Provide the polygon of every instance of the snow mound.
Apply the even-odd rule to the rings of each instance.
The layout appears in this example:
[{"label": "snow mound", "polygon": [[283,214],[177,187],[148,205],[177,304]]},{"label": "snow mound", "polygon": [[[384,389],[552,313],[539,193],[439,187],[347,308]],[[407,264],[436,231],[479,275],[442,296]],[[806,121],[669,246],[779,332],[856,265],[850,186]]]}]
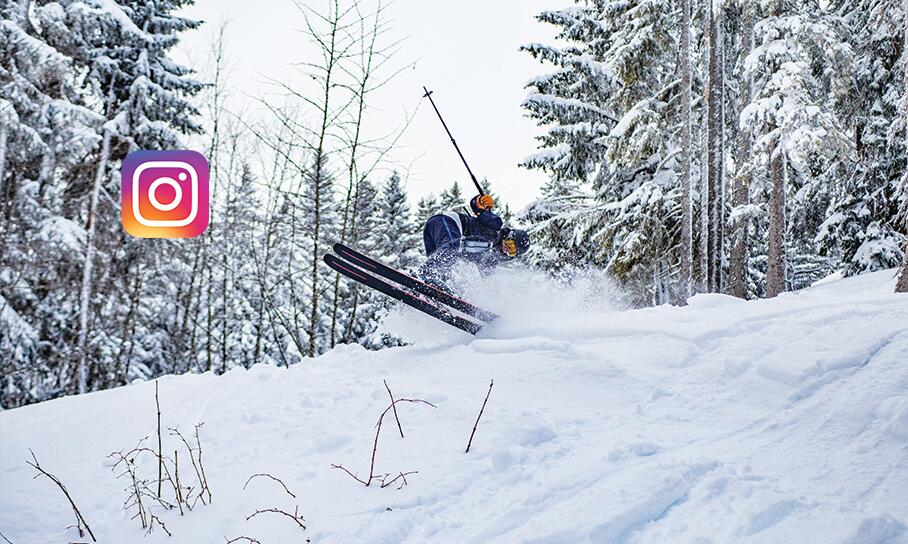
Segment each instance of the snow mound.
[{"label": "snow mound", "polygon": [[[111,452],[132,448],[140,438],[156,449],[155,385],[147,383],[0,412],[0,532],[14,544],[90,541],[75,531],[71,509],[61,491],[26,464],[32,448],[41,465],[63,481],[100,542],[221,542],[244,535],[263,542],[378,542],[837,543],[908,544],[908,295],[894,295],[892,271],[845,279],[835,278],[773,300],[745,302],[717,295],[693,297],[689,306],[623,311],[619,296],[591,275],[567,292],[527,272],[497,277],[470,295],[505,317],[476,339],[404,311],[397,315],[417,344],[375,352],[348,345],[288,369],[261,366],[227,373],[166,377],[159,380],[162,424],[191,437],[198,422],[211,501],[183,514],[146,502],[174,536],[157,527],[145,537],[134,507],[124,511],[128,482],[112,470]],[[407,477],[382,488],[379,479],[367,488],[334,464],[363,479],[368,476],[378,417],[390,402],[384,379],[396,398],[422,399],[432,404],[398,403],[399,429],[391,413],[384,418],[375,457],[375,474]],[[198,486],[183,445],[164,430],[163,451],[179,451],[182,485]],[[137,472],[148,481],[157,478],[157,463],[147,455],[136,457]],[[469,453],[463,453],[486,393],[490,394]],[[285,514],[254,512],[273,508],[305,518],[305,531]]]}]

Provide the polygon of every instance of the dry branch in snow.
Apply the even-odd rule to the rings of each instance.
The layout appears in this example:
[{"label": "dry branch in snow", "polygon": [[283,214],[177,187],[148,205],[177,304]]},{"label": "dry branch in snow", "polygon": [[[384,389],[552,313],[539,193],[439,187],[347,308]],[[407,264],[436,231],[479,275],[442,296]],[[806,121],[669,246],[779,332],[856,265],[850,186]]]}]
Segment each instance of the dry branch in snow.
[{"label": "dry branch in snow", "polygon": [[405,438],[403,433],[402,428],[397,412],[396,407],[394,404],[394,398],[392,393],[388,385],[386,380],[382,380],[389,394],[394,415],[400,434],[401,438]]},{"label": "dry branch in snow", "polygon": [[239,542],[245,542],[248,544],[262,544],[259,540],[249,537],[245,536],[240,536],[232,539],[228,539],[225,536],[226,544],[231,544]]},{"label": "dry branch in snow", "polygon": [[[389,475],[388,473],[380,476],[375,474],[375,461],[377,453],[378,442],[382,426],[383,419],[388,412],[393,410],[396,415],[396,405],[403,402],[419,404],[424,404],[435,408],[435,405],[423,399],[396,399],[383,411],[377,422],[370,464],[370,469],[368,479],[362,479],[340,464],[331,464],[332,468],[341,470],[345,472],[354,479],[368,487],[374,480],[379,479],[384,483]],[[404,472],[400,472],[398,478],[403,478]],[[415,473],[415,471],[405,473],[409,474]],[[387,487],[383,484],[382,487]]]},{"label": "dry branch in snow", "polygon": [[36,478],[42,474],[54,482],[64,494],[72,507],[76,520],[76,527],[79,533],[80,537],[85,535],[85,531],[89,534],[93,542],[98,542],[88,525],[62,481],[54,475],[44,470],[40,465],[33,451],[30,449],[30,453],[34,462],[28,461],[25,462],[40,473],[34,476]]},{"label": "dry branch in snow", "polygon": [[489,389],[485,398],[478,416],[472,431],[466,448],[465,453],[469,453],[472,442],[474,436],[479,422],[491,392],[494,382],[492,379],[490,382]]},{"label": "dry branch in snow", "polygon": [[260,514],[267,513],[273,513],[285,516],[291,519],[300,527],[304,530],[306,529],[305,520],[298,512],[298,506],[296,506],[293,514],[278,508],[272,508],[257,510],[246,518],[247,521]]},{"label": "dry branch in snow", "polygon": [[243,489],[245,490],[251,480],[257,477],[266,477],[271,479],[279,483],[283,488],[291,497],[296,498],[295,494],[291,492],[282,480],[270,474],[266,473],[257,473],[249,477],[244,485]]}]

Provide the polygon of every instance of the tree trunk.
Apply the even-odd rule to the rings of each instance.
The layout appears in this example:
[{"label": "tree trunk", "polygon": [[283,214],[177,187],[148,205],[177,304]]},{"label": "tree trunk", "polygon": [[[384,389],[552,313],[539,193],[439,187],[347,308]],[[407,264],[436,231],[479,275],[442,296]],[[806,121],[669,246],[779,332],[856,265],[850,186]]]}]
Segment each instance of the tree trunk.
[{"label": "tree trunk", "polygon": [[[699,232],[697,254],[698,258],[695,273],[696,292],[708,292],[708,282],[707,278],[708,262],[709,229],[707,167],[710,155],[707,143],[708,125],[708,117],[702,116],[702,123],[698,123],[699,135],[699,152],[700,164],[698,173],[699,213]],[[708,49],[708,36],[706,36],[707,46],[701,48],[701,55],[700,60],[703,65],[708,66],[709,53]],[[708,71],[702,89],[702,103],[706,104],[709,98],[708,87]],[[711,16],[711,11],[704,8],[707,28],[710,26],[708,21]]]},{"label": "tree trunk", "polygon": [[[3,191],[5,174],[6,158],[9,120],[8,119],[5,111],[0,110],[0,202],[6,201],[3,198]],[[0,108],[13,108],[7,102],[0,99]]]},{"label": "tree trunk", "polygon": [[4,193],[6,165],[7,145],[9,129],[7,128],[15,122],[16,116],[11,104],[0,97],[0,219],[6,219],[7,221],[0,220],[0,256],[5,255],[5,246],[8,235],[6,234],[7,230],[11,228],[9,224],[9,211],[12,205],[13,198],[11,194],[8,198]]},{"label": "tree trunk", "polygon": [[681,65],[682,71],[682,96],[681,94],[683,123],[682,134],[682,243],[681,268],[681,303],[686,305],[686,300],[693,294],[692,283],[692,257],[693,251],[692,228],[693,213],[691,195],[691,127],[692,123],[691,100],[691,65],[690,50],[691,0],[683,0],[682,13]]},{"label": "tree trunk", "polygon": [[87,219],[86,247],[81,288],[79,320],[80,325],[78,343],[79,347],[78,380],[78,391],[81,395],[87,392],[88,384],[88,346],[89,312],[93,274],[93,262],[95,250],[95,228],[98,199],[101,185],[105,177],[109,155],[111,135],[109,130],[105,129],[103,139],[99,165],[97,169],[91,196]]},{"label": "tree trunk", "polygon": [[785,291],[785,272],[786,266],[785,243],[785,182],[783,168],[783,152],[780,148],[778,138],[776,138],[771,147],[770,169],[771,189],[769,212],[768,264],[766,276],[766,298],[772,298]]},{"label": "tree trunk", "polygon": [[208,235],[204,249],[203,270],[207,269],[207,275],[206,298],[205,302],[206,308],[206,327],[205,331],[206,337],[206,371],[212,371],[213,365],[213,351],[212,340],[214,335],[213,331],[214,327],[213,320],[213,284],[215,280],[213,275],[214,265],[209,261],[210,235],[213,226],[209,224]]},{"label": "tree trunk", "polygon": [[720,292],[721,255],[721,220],[720,205],[722,157],[721,142],[721,115],[722,85],[719,40],[719,21],[711,3],[706,7],[708,18],[708,51],[707,116],[707,157],[706,206],[707,222],[706,245],[706,291],[711,292]]},{"label": "tree trunk", "polygon": [[[745,300],[748,296],[747,262],[748,258],[747,250],[748,244],[747,235],[750,222],[744,218],[740,218],[734,223],[733,239],[729,262],[728,293]],[[741,165],[750,162],[752,153],[752,141],[750,133],[741,129],[738,133],[737,152],[737,169],[734,182],[732,201],[733,209],[738,210],[749,203],[750,171]],[[754,7],[750,2],[745,2],[743,8],[741,31],[741,58],[745,58],[751,52],[753,45]],[[742,78],[740,89],[740,104],[745,105],[751,101],[751,78]]]},{"label": "tree trunk", "polygon": [[113,374],[119,374],[117,381],[114,385],[126,385],[128,382],[128,376],[132,353],[135,342],[133,341],[135,328],[137,310],[140,302],[141,284],[142,275],[137,261],[134,272],[135,278],[130,299],[130,305],[126,316],[122,325],[120,346],[117,357],[117,363]]},{"label": "tree trunk", "polygon": [[330,21],[330,39],[322,46],[325,59],[322,102],[321,103],[321,124],[315,154],[315,171],[313,176],[314,190],[314,212],[312,232],[311,303],[310,315],[308,356],[314,358],[317,354],[318,315],[319,297],[319,254],[322,214],[322,194],[328,173],[325,171],[327,166],[326,147],[329,125],[332,120],[330,107],[331,99],[331,91],[334,85],[334,69],[340,58],[341,53],[337,49],[337,40],[340,29],[341,14],[337,0],[333,4],[334,8]]},{"label": "tree trunk", "polygon": [[908,293],[908,242],[906,242],[904,250],[905,254],[904,261],[899,278],[896,284],[895,293]]},{"label": "tree trunk", "polygon": [[[905,138],[908,143],[908,0],[904,0],[903,5],[904,32],[903,51],[903,77],[905,84],[904,102],[906,110],[905,113],[906,131]],[[901,273],[896,285],[896,292],[901,293],[908,293],[908,241],[906,241],[904,256],[904,263],[902,267]],[[906,173],[902,183],[908,186],[908,171]]]},{"label": "tree trunk", "polygon": [[[319,288],[319,276],[318,272],[321,217],[321,199],[323,167],[324,160],[322,154],[323,150],[320,146],[316,159],[316,171],[315,175],[313,231],[312,235],[311,300],[311,311],[309,329],[308,357],[314,358],[317,353]],[[325,103],[327,113],[328,92],[329,88],[327,85]],[[323,123],[323,134],[326,126]]]}]

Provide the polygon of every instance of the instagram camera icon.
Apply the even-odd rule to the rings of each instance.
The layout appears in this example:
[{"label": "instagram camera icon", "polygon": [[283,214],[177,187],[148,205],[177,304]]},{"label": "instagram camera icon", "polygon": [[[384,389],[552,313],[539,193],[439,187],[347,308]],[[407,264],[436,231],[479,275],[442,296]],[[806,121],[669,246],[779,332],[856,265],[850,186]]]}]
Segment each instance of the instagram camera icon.
[{"label": "instagram camera icon", "polygon": [[121,212],[123,228],[132,236],[144,238],[192,238],[204,232],[209,222],[209,166],[204,156],[194,151],[182,150],[153,151],[140,150],[129,154],[123,162],[121,186]]}]

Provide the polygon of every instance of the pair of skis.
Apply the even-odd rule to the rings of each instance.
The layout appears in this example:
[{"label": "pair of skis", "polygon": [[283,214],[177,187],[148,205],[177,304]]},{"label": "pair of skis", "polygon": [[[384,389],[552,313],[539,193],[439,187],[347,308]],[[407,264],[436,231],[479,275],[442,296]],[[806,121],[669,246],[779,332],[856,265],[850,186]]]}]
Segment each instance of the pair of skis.
[{"label": "pair of skis", "polygon": [[394,269],[359,252],[342,244],[338,243],[332,246],[336,254],[326,254],[323,259],[329,267],[343,275],[448,324],[475,335],[486,324],[498,319],[498,315],[483,309],[409,275]]}]

